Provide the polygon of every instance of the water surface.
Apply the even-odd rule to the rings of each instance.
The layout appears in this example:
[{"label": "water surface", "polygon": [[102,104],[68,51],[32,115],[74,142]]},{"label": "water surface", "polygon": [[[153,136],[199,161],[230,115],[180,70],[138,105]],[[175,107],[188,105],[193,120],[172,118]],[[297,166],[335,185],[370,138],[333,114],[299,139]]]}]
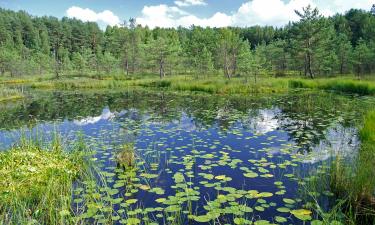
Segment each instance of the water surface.
[{"label": "water surface", "polygon": [[[71,148],[79,136],[95,153],[91,159],[102,175],[101,185],[78,182],[75,186],[74,202],[75,211],[90,222],[104,222],[130,224],[198,224],[202,223],[221,224],[249,224],[251,220],[261,224],[273,223],[302,224],[304,220],[319,219],[318,215],[310,208],[311,200],[306,194],[306,181],[321,174],[335,155],[339,154],[350,159],[355,157],[359,143],[356,126],[361,116],[361,110],[371,99],[337,95],[332,93],[292,93],[280,96],[231,97],[196,95],[177,95],[162,93],[134,92],[95,93],[75,92],[49,92],[33,93],[25,101],[3,106],[0,115],[0,148],[5,150],[18,142],[21,137],[33,137],[48,143],[58,131],[66,148]],[[116,155],[129,143],[134,144],[137,161],[136,167],[130,170],[119,166]],[[317,197],[322,207],[328,211],[334,199],[327,186],[327,191]]]}]

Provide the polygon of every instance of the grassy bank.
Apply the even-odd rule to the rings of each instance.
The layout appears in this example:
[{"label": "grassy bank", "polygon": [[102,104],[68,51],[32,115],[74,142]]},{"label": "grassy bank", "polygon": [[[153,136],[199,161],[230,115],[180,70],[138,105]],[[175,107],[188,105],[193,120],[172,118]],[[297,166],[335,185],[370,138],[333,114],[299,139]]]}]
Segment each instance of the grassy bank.
[{"label": "grassy bank", "polygon": [[59,89],[64,90],[85,89],[104,89],[121,88],[125,88],[132,84],[131,83],[127,81],[117,80],[102,80],[86,78],[81,78],[83,79],[69,79],[53,80],[34,82],[31,85],[32,88],[39,89]]},{"label": "grassy bank", "polygon": [[16,100],[24,98],[24,97],[23,93],[22,93],[16,89],[13,89],[4,87],[0,87],[0,102],[2,102]]},{"label": "grassy bank", "polygon": [[213,94],[238,94],[261,93],[278,93],[288,91],[288,83],[289,79],[285,78],[276,78],[268,77],[260,80],[256,83],[253,81],[248,81],[243,78],[234,78],[230,80],[226,79],[221,76],[214,76],[207,78],[196,79],[194,76],[178,76],[168,77],[162,80],[158,78],[152,78],[148,77],[144,78],[138,76],[127,79],[123,79],[120,77],[114,76],[99,79],[91,78],[76,78],[53,80],[47,80],[30,83],[32,88],[45,89],[61,89],[65,90],[78,89],[104,89],[138,87],[153,89],[158,89],[185,92],[201,92]]},{"label": "grassy bank", "polygon": [[44,79],[31,79],[28,83],[32,88],[49,89],[61,89],[65,90],[78,89],[106,89],[119,88],[138,87],[189,92],[202,92],[212,94],[240,94],[263,93],[280,93],[285,92],[291,89],[301,88],[334,91],[346,93],[365,95],[375,95],[375,81],[371,77],[360,80],[354,79],[353,76],[348,76],[332,78],[320,78],[312,80],[293,77],[289,77],[277,78],[269,76],[260,77],[256,83],[253,79],[242,77],[235,77],[229,80],[221,76],[202,77],[198,78],[194,76],[175,76],[167,77],[162,80],[154,76],[143,75],[126,76],[112,75],[110,76],[95,77],[93,76],[89,77],[85,76],[79,77],[69,76],[59,79],[48,77]]},{"label": "grassy bank", "polygon": [[67,224],[70,217],[66,216],[71,214],[72,194],[72,183],[85,172],[85,163],[84,154],[78,151],[74,151],[69,153],[64,152],[59,145],[50,146],[50,149],[44,149],[31,142],[24,142],[19,146],[11,149],[5,152],[0,153],[0,220],[6,224]]},{"label": "grassy bank", "polygon": [[366,95],[375,95],[375,82],[370,80],[361,80],[363,81],[353,79],[343,78],[334,78],[330,79],[318,79],[314,80],[296,79],[291,79],[289,82],[289,88],[301,88],[316,89],[323,90],[334,91],[353,94]]},{"label": "grassy bank", "polygon": [[346,200],[346,204],[344,204],[344,209],[347,214],[354,218],[355,224],[371,224],[375,223],[375,142],[375,110],[373,110],[368,112],[364,118],[364,125],[360,132],[361,146],[356,160],[354,164],[350,163],[345,163],[344,159],[337,158],[331,169],[331,188],[340,198]]}]

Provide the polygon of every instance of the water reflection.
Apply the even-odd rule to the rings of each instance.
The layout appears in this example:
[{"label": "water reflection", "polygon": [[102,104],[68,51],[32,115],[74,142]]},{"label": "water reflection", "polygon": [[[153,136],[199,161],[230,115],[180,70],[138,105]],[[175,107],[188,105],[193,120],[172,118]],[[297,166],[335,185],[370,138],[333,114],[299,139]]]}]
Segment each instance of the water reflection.
[{"label": "water reflection", "polygon": [[329,128],[325,133],[325,139],[320,140],[319,144],[313,146],[313,151],[307,155],[303,162],[308,163],[315,163],[327,160],[331,157],[339,156],[351,160],[357,156],[358,151],[360,142],[358,135],[358,129],[351,127],[345,127],[338,123],[337,125]]},{"label": "water reflection", "polygon": [[[278,212],[276,207],[284,206],[283,198],[298,199],[298,180],[293,173],[306,174],[319,163],[338,153],[345,155],[353,155],[358,146],[357,132],[352,122],[357,116],[357,102],[346,103],[351,100],[339,96],[312,94],[305,95],[297,93],[285,96],[245,97],[232,98],[203,96],[186,97],[168,94],[142,93],[126,93],[94,94],[57,92],[38,95],[19,104],[0,111],[1,128],[0,135],[1,148],[6,149],[18,141],[22,134],[29,135],[40,138],[39,134],[45,135],[45,140],[50,139],[54,130],[59,131],[67,145],[77,137],[77,132],[82,133],[90,147],[95,150],[97,162],[101,169],[109,174],[107,181],[113,189],[123,178],[115,160],[118,151],[124,143],[133,142],[143,161],[141,174],[157,174],[156,178],[146,183],[153,187],[162,188],[164,198],[175,194],[174,173],[179,172],[191,177],[192,189],[201,191],[197,197],[201,200],[193,204],[197,212],[204,215],[207,202],[203,199],[215,199],[218,191],[229,192],[240,190],[259,190],[269,196],[270,202],[262,204],[262,208],[256,211],[257,218],[272,219]],[[147,191],[138,189],[131,194],[134,198],[141,199],[144,207],[154,207],[156,198],[161,197]],[[120,185],[119,191],[114,197],[125,197],[126,188]],[[252,207],[258,203],[252,199],[245,203]],[[211,176],[215,183],[209,183],[206,178]],[[289,222],[295,224],[300,223],[290,218]],[[136,181],[144,185],[143,178]],[[315,99],[307,104],[306,99]],[[284,185],[274,185],[280,181]],[[340,113],[339,108],[348,114]],[[227,176],[227,181],[220,183]],[[300,207],[302,202],[295,205]],[[318,99],[324,99],[324,103]]]}]

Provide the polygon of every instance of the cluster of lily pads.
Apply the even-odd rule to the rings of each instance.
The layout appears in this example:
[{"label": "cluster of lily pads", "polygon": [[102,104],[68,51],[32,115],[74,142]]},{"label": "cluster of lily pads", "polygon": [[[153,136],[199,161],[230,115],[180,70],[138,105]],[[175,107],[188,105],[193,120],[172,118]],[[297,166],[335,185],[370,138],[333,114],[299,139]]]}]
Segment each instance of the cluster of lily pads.
[{"label": "cluster of lily pads", "polygon": [[[264,107],[249,102],[245,105],[233,101],[211,108],[200,105],[192,100],[186,100],[189,104],[166,110],[163,107],[174,102],[156,104],[158,109],[141,110],[129,107],[95,123],[90,124],[94,117],[77,121],[79,125],[88,124],[85,131],[85,141],[95,153],[91,160],[93,165],[92,171],[96,180],[78,180],[74,186],[73,205],[75,220],[89,223],[138,224],[258,224],[303,224],[307,222],[314,224],[322,224],[322,217],[316,213],[313,206],[300,190],[303,185],[325,173],[321,168],[321,163],[305,163],[314,156],[314,147],[326,139],[327,130],[340,124],[352,126],[346,122],[356,119],[359,114],[349,108],[354,104],[346,99],[330,96],[322,100],[322,96],[312,94],[307,96],[293,95],[267,99]],[[118,155],[123,145],[134,146],[135,164],[124,166],[118,162]],[[327,191],[322,198],[330,198],[332,193]],[[327,108],[327,101],[337,104]],[[61,214],[71,214],[64,210]],[[335,107],[344,107],[341,111]],[[194,103],[200,107],[194,108]]]},{"label": "cluster of lily pads", "polygon": [[80,185],[76,190],[75,200],[81,218],[102,222],[112,222],[122,224],[186,224],[190,223],[235,224],[294,224],[309,221],[319,224],[319,219],[310,208],[305,207],[303,200],[298,195],[299,180],[298,172],[305,169],[302,161],[307,157],[298,153],[299,146],[288,138],[283,131],[275,131],[264,134],[254,134],[243,128],[241,123],[233,123],[231,127],[224,132],[217,127],[202,128],[198,130],[187,130],[186,126],[192,124],[170,123],[154,123],[150,117],[143,120],[142,126],[134,126],[134,122],[127,119],[116,122],[122,127],[131,126],[139,133],[133,140],[138,157],[135,167],[127,168],[119,167],[116,161],[117,148],[121,143],[112,140],[124,140],[120,136],[129,134],[106,131],[111,140],[101,140],[97,137],[91,141],[98,152],[94,159],[99,165],[99,182]]}]

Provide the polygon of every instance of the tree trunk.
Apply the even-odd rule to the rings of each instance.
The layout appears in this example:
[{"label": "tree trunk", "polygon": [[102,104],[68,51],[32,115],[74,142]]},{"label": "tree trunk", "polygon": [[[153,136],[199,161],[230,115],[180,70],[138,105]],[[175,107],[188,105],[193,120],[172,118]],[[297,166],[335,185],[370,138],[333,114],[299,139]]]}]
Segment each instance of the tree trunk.
[{"label": "tree trunk", "polygon": [[340,59],[340,74],[344,74],[344,65],[345,61],[343,56],[341,56]]},{"label": "tree trunk", "polygon": [[54,68],[55,78],[58,79],[59,77],[59,62],[56,58]]},{"label": "tree trunk", "polygon": [[314,77],[314,75],[312,71],[312,58],[310,50],[311,48],[311,41],[309,38],[308,42],[308,46],[307,59],[307,68],[310,78],[313,79]]},{"label": "tree trunk", "polygon": [[256,71],[254,75],[255,83],[256,85],[257,82],[257,73]]},{"label": "tree trunk", "polygon": [[163,60],[160,60],[159,65],[160,63],[159,71],[160,79],[162,79],[165,75],[164,68],[164,64],[163,66],[164,62]]},{"label": "tree trunk", "polygon": [[304,64],[304,76],[307,77],[307,55],[305,55]]},{"label": "tree trunk", "polygon": [[128,59],[125,59],[125,64],[124,62],[125,66],[125,70],[127,77],[129,74],[129,64]]},{"label": "tree trunk", "polygon": [[340,72],[341,76],[344,72],[343,73],[344,69],[344,65],[343,64],[345,63],[341,62],[340,65]]},{"label": "tree trunk", "polygon": [[314,79],[314,75],[312,71],[311,64],[312,64],[311,61],[311,55],[309,52],[307,56],[308,60],[307,67],[309,75],[311,79]]},{"label": "tree trunk", "polygon": [[228,65],[226,63],[225,68],[225,73],[228,79],[231,79],[231,76]]},{"label": "tree trunk", "polygon": [[235,76],[236,76],[237,68],[237,57],[235,53],[234,52],[233,59],[233,66],[232,64],[233,70],[231,74]]}]

